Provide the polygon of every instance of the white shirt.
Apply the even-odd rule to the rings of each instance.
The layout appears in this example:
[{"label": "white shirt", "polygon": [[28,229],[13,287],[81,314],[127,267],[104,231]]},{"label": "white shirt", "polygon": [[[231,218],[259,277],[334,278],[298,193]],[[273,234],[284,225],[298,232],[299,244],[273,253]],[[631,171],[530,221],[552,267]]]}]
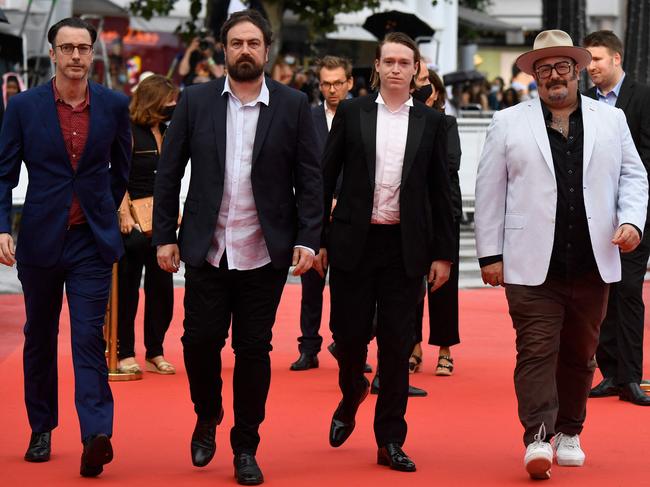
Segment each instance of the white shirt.
[{"label": "white shirt", "polygon": [[376,147],[376,162],[374,195],[371,219],[371,224],[396,224],[400,222],[400,191],[402,172],[408,129],[409,112],[414,103],[411,96],[395,113],[389,110],[380,93],[376,99],[377,106]]},{"label": "white shirt", "polygon": [[228,100],[226,130],[226,155],[223,196],[220,207],[217,223],[206,259],[211,265],[218,267],[225,250],[226,252],[228,269],[251,270],[264,266],[271,261],[259,220],[251,183],[251,172],[253,148],[261,104],[269,105],[269,90],[264,81],[257,99],[243,105],[231,90],[227,76],[222,94],[228,93]]},{"label": "white shirt", "polygon": [[335,111],[330,109],[326,101],[323,101],[325,113],[327,126],[329,132],[331,129],[332,123],[335,115]]}]

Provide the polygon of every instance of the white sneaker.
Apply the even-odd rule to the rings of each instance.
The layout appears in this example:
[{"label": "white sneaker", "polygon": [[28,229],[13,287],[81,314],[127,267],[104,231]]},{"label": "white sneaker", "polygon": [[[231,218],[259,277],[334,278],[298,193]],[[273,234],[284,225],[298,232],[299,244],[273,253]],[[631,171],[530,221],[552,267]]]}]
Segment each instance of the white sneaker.
[{"label": "white sneaker", "polygon": [[526,451],[524,458],[525,467],[531,478],[541,480],[550,479],[551,475],[551,468],[553,460],[553,449],[549,443],[544,441],[546,434],[545,425],[542,424],[538,433],[534,438],[536,440],[528,445]]},{"label": "white sneaker", "polygon": [[581,448],[580,445],[579,435],[568,435],[561,433],[557,433],[553,439],[553,447],[555,451],[556,461],[559,466],[583,466],[585,459],[585,454]]}]

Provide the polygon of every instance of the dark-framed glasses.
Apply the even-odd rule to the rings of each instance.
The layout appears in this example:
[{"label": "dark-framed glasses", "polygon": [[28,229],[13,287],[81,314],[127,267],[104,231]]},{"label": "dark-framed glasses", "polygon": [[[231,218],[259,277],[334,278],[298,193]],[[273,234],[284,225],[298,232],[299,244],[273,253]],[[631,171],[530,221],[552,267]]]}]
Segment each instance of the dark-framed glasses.
[{"label": "dark-framed glasses", "polygon": [[337,90],[341,89],[346,83],[346,81],[342,81],[338,80],[337,81],[331,82],[320,82],[320,86],[324,88],[326,90],[328,90],[333,87]]},{"label": "dark-framed glasses", "polygon": [[549,64],[540,66],[535,69],[535,73],[539,79],[545,79],[550,77],[554,69],[558,75],[565,75],[570,73],[572,68],[574,64],[568,61],[562,61],[556,63],[552,65]]},{"label": "dark-framed glasses", "polygon": [[79,44],[77,45],[69,43],[63,44],[55,46],[58,47],[64,55],[72,55],[75,49],[77,49],[80,55],[84,56],[90,54],[93,49],[92,45],[88,44]]}]

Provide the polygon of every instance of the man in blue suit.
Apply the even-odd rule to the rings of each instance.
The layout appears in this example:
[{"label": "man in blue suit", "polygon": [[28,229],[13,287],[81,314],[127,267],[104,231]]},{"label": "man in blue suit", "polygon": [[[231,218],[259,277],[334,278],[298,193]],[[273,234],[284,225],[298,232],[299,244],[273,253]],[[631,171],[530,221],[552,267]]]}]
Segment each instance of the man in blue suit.
[{"label": "man in blue suit", "polygon": [[[124,253],[115,211],[125,192],[128,176],[131,141],[127,98],[88,81],[88,74],[93,58],[93,45],[98,34],[93,26],[79,19],[67,18],[52,26],[48,33],[51,58],[56,67],[55,77],[51,81],[13,97],[7,108],[0,135],[0,263],[11,266],[17,261],[18,275],[23,287],[26,312],[24,356],[25,401],[32,433],[25,461],[44,462],[50,459],[51,433],[58,423],[57,387],[57,337],[64,285],[69,306],[75,383],[75,402],[80,422],[83,447],[80,474],[87,477],[98,476],[113,456],[110,440],[113,420],[113,398],[109,387],[102,328],[109,292],[112,265]],[[13,188],[17,185],[22,160],[28,169],[29,181],[22,217],[19,243],[15,249],[10,232],[10,214]]]}]

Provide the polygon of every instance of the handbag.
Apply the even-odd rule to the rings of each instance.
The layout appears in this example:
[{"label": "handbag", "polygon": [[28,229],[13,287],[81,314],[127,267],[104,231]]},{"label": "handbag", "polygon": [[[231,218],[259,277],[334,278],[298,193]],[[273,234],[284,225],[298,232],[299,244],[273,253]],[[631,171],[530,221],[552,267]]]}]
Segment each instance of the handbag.
[{"label": "handbag", "polygon": [[141,198],[130,201],[131,213],[135,221],[139,226],[142,234],[149,236],[152,234],[153,204],[153,196],[148,196],[150,197]]}]

